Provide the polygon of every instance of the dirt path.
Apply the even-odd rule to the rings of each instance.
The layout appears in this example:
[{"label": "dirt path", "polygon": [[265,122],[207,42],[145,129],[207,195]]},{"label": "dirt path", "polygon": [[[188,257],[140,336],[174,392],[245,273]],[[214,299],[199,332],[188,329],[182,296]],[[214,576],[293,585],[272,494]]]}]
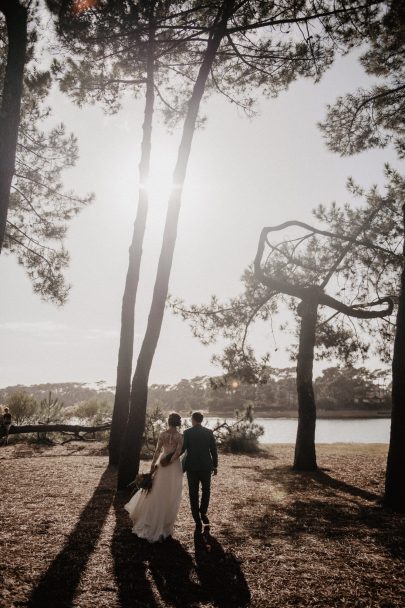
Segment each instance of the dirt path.
[{"label": "dirt path", "polygon": [[107,459],[100,446],[78,444],[39,450],[21,444],[0,450],[0,472],[2,481],[0,557],[0,607],[27,606],[34,608],[137,608],[214,606],[236,608],[242,606],[286,608],[291,606],[326,607],[342,606],[384,608],[404,605],[405,518],[383,512],[378,503],[382,490],[386,446],[318,446],[321,471],[316,474],[299,474],[291,472],[292,446],[280,446],[270,449],[267,457],[221,456],[219,476],[214,480],[210,515],[212,523],[210,535],[195,538],[185,491],[174,539],[158,545],[150,545],[131,534],[127,516],[122,507],[124,499],[114,494],[114,471],[107,469]]}]

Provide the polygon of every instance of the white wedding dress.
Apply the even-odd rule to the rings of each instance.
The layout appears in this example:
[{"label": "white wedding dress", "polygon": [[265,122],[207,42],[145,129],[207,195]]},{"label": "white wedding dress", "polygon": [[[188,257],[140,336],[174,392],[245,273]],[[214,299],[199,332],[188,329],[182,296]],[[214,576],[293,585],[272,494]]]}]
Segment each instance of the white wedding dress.
[{"label": "white wedding dress", "polygon": [[[157,468],[153,480],[152,488],[148,493],[139,489],[125,506],[133,522],[132,530],[138,537],[143,538],[151,542],[156,542],[164,539],[172,535],[175,522],[181,502],[183,474],[181,463],[179,459],[183,443],[183,436],[177,431],[168,430],[160,434],[152,465],[157,464]],[[174,452],[170,464],[164,467],[160,463],[161,457]]]}]

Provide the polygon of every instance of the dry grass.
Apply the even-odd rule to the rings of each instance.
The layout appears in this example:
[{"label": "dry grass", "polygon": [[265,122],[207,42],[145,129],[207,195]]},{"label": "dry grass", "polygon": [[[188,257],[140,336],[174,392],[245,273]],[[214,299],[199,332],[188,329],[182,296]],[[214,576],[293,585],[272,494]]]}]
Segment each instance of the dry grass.
[{"label": "dry grass", "polygon": [[405,518],[384,512],[378,505],[382,490],[386,450],[385,446],[318,446],[321,471],[315,474],[300,474],[291,472],[292,446],[276,446],[262,457],[222,456],[219,476],[214,479],[211,509],[211,535],[195,538],[185,492],[174,539],[158,545],[150,545],[131,534],[127,516],[122,507],[124,498],[114,493],[114,471],[108,469],[106,456],[99,445],[70,444],[64,447],[35,449],[22,444],[0,449],[0,471],[2,482],[0,561],[1,575],[0,606],[7,608],[22,606],[33,608],[76,608],[193,607],[237,607],[241,606],[287,608],[292,606],[313,607],[363,607],[384,608],[404,606]]}]

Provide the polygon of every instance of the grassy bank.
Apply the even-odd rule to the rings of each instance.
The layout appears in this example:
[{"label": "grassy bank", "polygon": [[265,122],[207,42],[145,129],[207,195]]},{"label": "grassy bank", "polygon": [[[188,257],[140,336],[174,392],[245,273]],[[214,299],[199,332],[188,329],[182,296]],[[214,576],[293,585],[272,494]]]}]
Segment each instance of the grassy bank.
[{"label": "grassy bank", "polygon": [[124,498],[114,495],[115,473],[107,467],[107,458],[101,445],[77,444],[44,449],[17,444],[0,450],[0,472],[2,480],[0,559],[2,580],[0,605],[5,608],[20,606],[68,608],[198,607],[237,607],[247,605],[258,607],[400,607],[404,598],[405,518],[384,512],[379,503],[383,487],[386,447],[379,445],[328,445],[318,447],[320,471],[314,474],[299,474],[291,471],[293,445],[272,447],[259,457],[221,456],[219,476],[213,480],[210,535],[195,538],[185,491],[174,539],[152,546],[131,534],[127,516],[123,509]]}]

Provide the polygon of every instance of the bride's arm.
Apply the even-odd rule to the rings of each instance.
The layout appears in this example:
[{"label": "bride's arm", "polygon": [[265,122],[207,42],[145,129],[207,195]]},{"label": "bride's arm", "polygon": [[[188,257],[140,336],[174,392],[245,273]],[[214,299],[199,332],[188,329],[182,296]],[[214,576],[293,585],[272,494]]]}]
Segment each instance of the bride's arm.
[{"label": "bride's arm", "polygon": [[158,440],[157,444],[152,461],[150,471],[152,474],[159,456],[162,450],[163,444],[163,439],[162,434],[160,434]]},{"label": "bride's arm", "polygon": [[183,435],[181,435],[178,440],[176,449],[171,459],[171,462],[173,462],[179,458],[182,452],[183,444],[184,440]]}]

